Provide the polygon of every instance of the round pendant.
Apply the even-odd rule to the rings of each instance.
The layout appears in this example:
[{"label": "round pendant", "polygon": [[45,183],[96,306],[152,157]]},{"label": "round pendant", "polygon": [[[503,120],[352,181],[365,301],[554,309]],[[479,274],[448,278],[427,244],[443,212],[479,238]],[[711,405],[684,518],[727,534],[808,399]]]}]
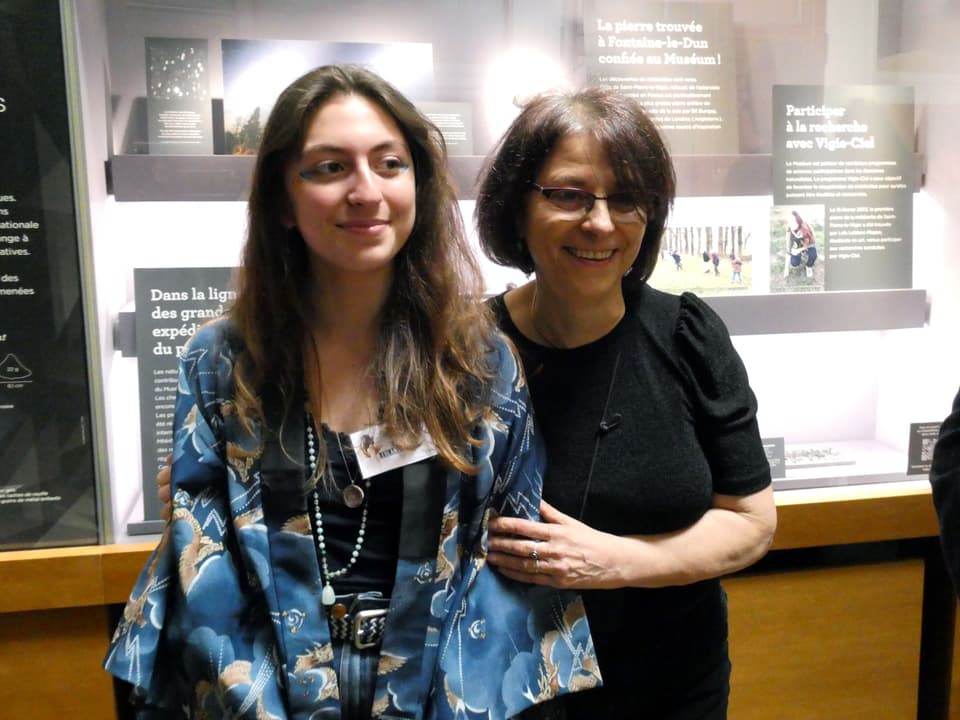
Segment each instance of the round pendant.
[{"label": "round pendant", "polygon": [[336,602],[338,603],[333,604],[329,611],[329,616],[334,619],[340,619],[344,618],[348,614],[348,610],[347,606],[342,603]]},{"label": "round pendant", "polygon": [[342,490],[343,501],[346,506],[352,509],[358,508],[363,504],[365,496],[364,490],[358,485],[352,483]]}]

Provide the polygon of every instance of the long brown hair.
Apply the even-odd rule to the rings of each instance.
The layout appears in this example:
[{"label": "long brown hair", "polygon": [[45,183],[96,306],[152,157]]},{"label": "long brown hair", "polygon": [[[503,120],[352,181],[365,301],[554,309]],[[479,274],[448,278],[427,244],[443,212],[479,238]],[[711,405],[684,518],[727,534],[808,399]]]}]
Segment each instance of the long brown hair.
[{"label": "long brown hair", "polygon": [[482,170],[475,212],[481,245],[488,257],[496,263],[531,273],[535,269],[523,235],[527,194],[554,147],[567,136],[579,132],[591,133],[605,149],[620,190],[638,191],[642,195],[646,226],[639,253],[631,272],[624,277],[622,284],[625,294],[636,290],[648,279],[656,264],[664,228],[675,196],[675,171],[667,147],[656,125],[637,101],[612,90],[592,87],[573,92],[553,91],[537,95],[528,102],[507,130]]},{"label": "long brown hair", "polygon": [[307,129],[316,112],[331,98],[344,95],[359,95],[384,110],[400,128],[413,157],[416,188],[416,219],[410,237],[396,257],[391,289],[383,310],[373,369],[386,433],[401,447],[415,446],[425,426],[443,460],[463,472],[474,472],[469,452],[472,430],[490,402],[483,391],[493,372],[484,361],[491,346],[492,324],[481,302],[482,282],[477,262],[467,241],[455,193],[447,174],[445,145],[440,131],[397,90],[374,73],[354,66],[323,66],[304,75],[283,90],[266,123],[255,167],[248,207],[248,231],[238,278],[238,294],[230,314],[245,344],[234,367],[237,411],[246,425],[252,417],[263,421],[262,392],[276,393],[287,405],[304,382],[301,350],[308,333],[308,289],[312,281],[306,246],[300,232],[283,225],[291,210],[283,181],[289,165],[300,157]]}]

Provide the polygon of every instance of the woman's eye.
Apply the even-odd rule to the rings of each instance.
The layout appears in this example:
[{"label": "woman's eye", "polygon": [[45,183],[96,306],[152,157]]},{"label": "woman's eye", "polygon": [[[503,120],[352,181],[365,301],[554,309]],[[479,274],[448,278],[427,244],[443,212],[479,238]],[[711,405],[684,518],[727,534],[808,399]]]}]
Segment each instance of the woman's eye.
[{"label": "woman's eye", "polygon": [[556,189],[550,194],[549,199],[554,202],[563,205],[578,206],[583,205],[586,201],[586,195],[578,190],[572,189]]},{"label": "woman's eye", "polygon": [[325,161],[313,165],[303,170],[298,173],[301,178],[308,181],[317,181],[333,177],[345,170],[345,166],[341,163],[337,161]]},{"label": "woman's eye", "polygon": [[378,171],[382,176],[389,177],[394,177],[404,172],[409,169],[409,163],[397,157],[390,157],[382,160],[378,166]]}]

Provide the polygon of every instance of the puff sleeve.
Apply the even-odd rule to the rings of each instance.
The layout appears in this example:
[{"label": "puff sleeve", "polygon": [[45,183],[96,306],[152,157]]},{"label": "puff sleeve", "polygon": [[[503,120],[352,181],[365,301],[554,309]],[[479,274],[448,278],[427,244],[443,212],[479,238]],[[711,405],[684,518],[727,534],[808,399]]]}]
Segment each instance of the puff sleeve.
[{"label": "puff sleeve", "polygon": [[687,387],[695,413],[698,436],[711,469],[715,493],[741,496],[751,494],[768,486],[771,481],[769,465],[764,452],[757,421],[757,402],[749,383],[746,369],[732,342],[723,321],[707,304],[693,294],[684,293],[681,297],[675,338],[681,367],[687,376]]}]

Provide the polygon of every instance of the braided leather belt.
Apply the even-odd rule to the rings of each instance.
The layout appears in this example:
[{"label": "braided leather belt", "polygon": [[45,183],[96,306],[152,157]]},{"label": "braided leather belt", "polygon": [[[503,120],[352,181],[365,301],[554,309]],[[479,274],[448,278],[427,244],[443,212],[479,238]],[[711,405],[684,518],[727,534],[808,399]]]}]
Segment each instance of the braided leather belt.
[{"label": "braided leather belt", "polygon": [[360,649],[370,648],[378,646],[382,639],[389,608],[360,610],[346,614],[339,618],[330,616],[329,621],[332,639],[351,641],[355,648]]}]

